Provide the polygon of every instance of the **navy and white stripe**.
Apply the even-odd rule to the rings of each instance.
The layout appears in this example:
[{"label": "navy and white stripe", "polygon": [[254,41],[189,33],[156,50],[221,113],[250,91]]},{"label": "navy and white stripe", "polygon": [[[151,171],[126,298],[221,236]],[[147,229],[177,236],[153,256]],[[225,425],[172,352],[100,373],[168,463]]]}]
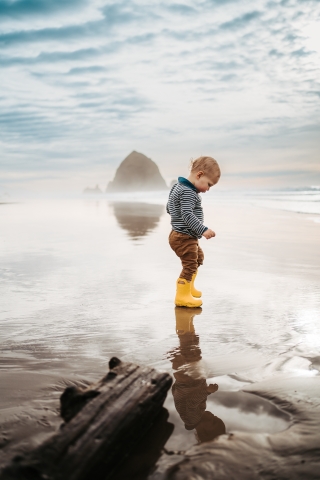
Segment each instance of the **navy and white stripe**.
[{"label": "navy and white stripe", "polygon": [[193,429],[200,421],[206,409],[207,398],[210,394],[207,389],[206,379],[195,380],[185,374],[185,381],[183,382],[177,381],[173,384],[172,389],[175,407],[179,414],[187,429]]},{"label": "navy and white stripe", "polygon": [[201,238],[203,234],[207,229],[203,224],[203,211],[201,203],[201,198],[192,184],[186,179],[179,177],[179,182],[174,185],[171,189],[167,205],[167,211],[171,217],[171,221],[172,229],[180,233],[186,234],[195,238]]}]

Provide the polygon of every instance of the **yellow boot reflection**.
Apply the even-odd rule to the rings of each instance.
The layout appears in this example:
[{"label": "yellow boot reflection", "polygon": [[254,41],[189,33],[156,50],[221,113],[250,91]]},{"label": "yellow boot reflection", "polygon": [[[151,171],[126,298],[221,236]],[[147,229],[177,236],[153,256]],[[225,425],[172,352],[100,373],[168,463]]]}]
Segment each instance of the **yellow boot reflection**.
[{"label": "yellow boot reflection", "polygon": [[207,385],[205,377],[200,368],[201,353],[199,337],[195,332],[193,322],[194,316],[202,313],[200,308],[191,310],[178,307],[175,308],[176,324],[176,331],[178,335],[180,344],[178,348],[174,350],[171,360],[174,371],[175,382],[173,385],[172,390],[175,406],[187,430],[191,430],[195,429],[197,439],[200,443],[212,440],[225,432],[225,426],[222,420],[206,410],[207,397],[218,390],[218,384],[213,384]]},{"label": "yellow boot reflection", "polygon": [[183,335],[187,333],[195,333],[193,322],[194,317],[202,313],[202,308],[195,308],[191,310],[180,307],[175,307],[176,327],[176,331],[178,335]]}]

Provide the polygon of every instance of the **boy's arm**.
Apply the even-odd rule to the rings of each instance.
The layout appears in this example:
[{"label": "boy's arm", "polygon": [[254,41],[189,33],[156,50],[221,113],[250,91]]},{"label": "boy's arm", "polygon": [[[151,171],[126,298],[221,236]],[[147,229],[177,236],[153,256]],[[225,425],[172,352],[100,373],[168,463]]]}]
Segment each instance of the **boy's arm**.
[{"label": "boy's arm", "polygon": [[169,207],[169,202],[171,194],[174,189],[176,185],[177,184],[173,185],[171,189],[170,190],[169,195],[169,199],[166,205],[166,210],[168,214],[170,214]]},{"label": "boy's arm", "polygon": [[209,396],[211,393],[215,393],[218,389],[219,388],[217,384],[209,384],[207,387],[207,392]]},{"label": "boy's arm", "polygon": [[190,227],[190,229],[198,235],[202,235],[208,228],[202,224],[198,218],[194,215],[193,210],[196,202],[195,198],[186,192],[182,192],[180,199],[181,209],[181,215],[186,224]]}]

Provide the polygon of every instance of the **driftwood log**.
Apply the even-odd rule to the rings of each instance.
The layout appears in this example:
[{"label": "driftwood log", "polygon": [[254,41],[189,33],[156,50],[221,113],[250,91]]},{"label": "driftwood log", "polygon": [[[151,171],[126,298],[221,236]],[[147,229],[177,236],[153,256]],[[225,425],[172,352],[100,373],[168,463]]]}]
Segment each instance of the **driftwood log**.
[{"label": "driftwood log", "polygon": [[110,371],[100,382],[83,391],[69,386],[61,396],[61,416],[65,421],[60,430],[35,450],[24,456],[15,457],[0,475],[0,480],[82,480],[104,478],[111,478],[112,474],[130,451],[136,447],[138,442],[164,412],[162,406],[172,382],[170,375],[166,373],[160,373],[149,367],[143,367],[128,363],[123,363],[115,357],[109,361]]}]

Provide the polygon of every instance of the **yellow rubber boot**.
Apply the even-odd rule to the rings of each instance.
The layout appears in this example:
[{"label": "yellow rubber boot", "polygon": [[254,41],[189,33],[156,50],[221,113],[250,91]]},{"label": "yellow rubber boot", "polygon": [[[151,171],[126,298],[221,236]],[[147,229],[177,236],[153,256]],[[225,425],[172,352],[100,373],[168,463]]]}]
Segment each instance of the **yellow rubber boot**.
[{"label": "yellow rubber boot", "polygon": [[193,297],[200,298],[202,296],[202,292],[196,289],[194,285],[194,282],[197,275],[197,272],[195,272],[192,277],[191,284],[191,294]]},{"label": "yellow rubber boot", "polygon": [[189,282],[185,279],[179,278],[177,281],[177,287],[175,301],[175,305],[184,307],[195,308],[199,307],[202,305],[202,301],[193,297],[191,294],[191,282]]}]

